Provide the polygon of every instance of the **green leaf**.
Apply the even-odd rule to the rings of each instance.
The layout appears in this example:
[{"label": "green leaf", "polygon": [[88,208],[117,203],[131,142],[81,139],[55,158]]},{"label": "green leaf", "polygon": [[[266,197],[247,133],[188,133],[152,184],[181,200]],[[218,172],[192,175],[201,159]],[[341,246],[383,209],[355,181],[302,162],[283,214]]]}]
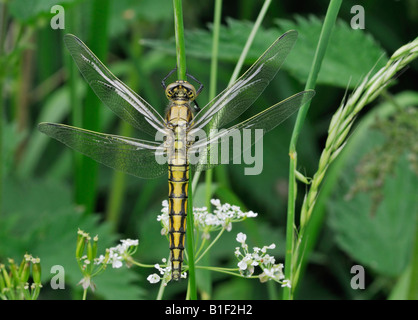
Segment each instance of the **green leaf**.
[{"label": "green leaf", "polygon": [[[373,69],[377,70],[387,62],[387,58],[384,52],[371,36],[360,30],[354,30],[345,22],[340,20],[334,28],[329,47],[324,59],[317,83],[346,88],[352,88],[356,86],[368,70]],[[277,20],[277,27],[268,29],[260,28],[248,53],[246,63],[254,63],[258,58],[280,35],[289,30],[294,29],[299,33],[298,41],[282,67],[289,72],[302,83],[306,82],[310,69],[322,26],[322,21],[313,15],[309,19],[297,16],[294,21],[288,20]],[[236,20],[229,18],[226,25],[221,26],[219,45],[219,61],[236,62],[239,57],[253,26],[252,22]],[[187,55],[210,60],[212,42],[211,25],[208,30],[199,29],[186,31],[185,38]],[[166,40],[149,40],[143,40],[143,44],[168,53],[174,55],[175,51],[174,39]]]},{"label": "green leaf", "polygon": [[[376,42],[371,35],[361,30],[353,30],[344,20],[338,20],[331,36],[329,45],[322,64],[321,70],[319,73],[317,83],[346,88],[353,88],[358,85],[361,80],[372,67],[376,71],[385,65],[388,59],[385,53],[382,49]],[[322,21],[315,16],[311,16],[307,19],[303,17],[297,16],[295,22],[288,20],[276,20],[282,33],[290,29],[296,29],[299,33],[298,41],[292,51],[285,63],[284,68],[290,72],[296,78],[305,82],[308,76],[313,57],[322,27]]]},{"label": "green leaf", "polygon": [[[411,257],[411,250],[414,237],[415,223],[418,214],[415,197],[418,192],[418,176],[410,169],[410,164],[406,156],[402,155],[398,159],[393,174],[387,174],[381,189],[382,195],[377,203],[371,192],[359,192],[351,199],[344,199],[344,196],[355,182],[355,175],[346,175],[340,181],[336,199],[331,202],[329,207],[331,212],[330,223],[336,233],[336,239],[341,248],[359,262],[379,273],[389,276],[398,276],[404,271]],[[372,145],[381,143],[381,137],[367,130],[365,139],[368,143],[362,144],[370,149]],[[355,172],[354,167],[359,158],[358,152],[354,152],[351,163],[345,168],[344,172]]]},{"label": "green leaf", "polygon": [[[227,25],[221,25],[220,29],[219,50],[219,60],[234,62],[237,61],[248,37],[253,27],[253,22],[241,21],[228,18]],[[207,59],[211,59],[212,36],[211,32],[212,26],[209,24],[209,30],[203,29],[185,30],[186,55]],[[255,38],[247,56],[247,62],[254,62],[279,35],[275,29],[266,30],[261,28],[259,32]],[[143,44],[168,53],[174,55],[175,53],[175,38],[168,40],[142,39]]]}]

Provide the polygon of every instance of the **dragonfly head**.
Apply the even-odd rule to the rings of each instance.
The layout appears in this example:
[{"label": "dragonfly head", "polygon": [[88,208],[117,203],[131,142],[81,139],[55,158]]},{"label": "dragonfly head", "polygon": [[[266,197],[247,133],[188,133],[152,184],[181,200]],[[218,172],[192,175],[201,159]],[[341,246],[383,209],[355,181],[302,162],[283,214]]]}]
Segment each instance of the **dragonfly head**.
[{"label": "dragonfly head", "polygon": [[182,80],[177,80],[176,82],[172,83],[167,86],[165,91],[166,95],[169,100],[182,100],[193,101],[196,97],[196,90],[194,86],[190,83],[188,81]]}]

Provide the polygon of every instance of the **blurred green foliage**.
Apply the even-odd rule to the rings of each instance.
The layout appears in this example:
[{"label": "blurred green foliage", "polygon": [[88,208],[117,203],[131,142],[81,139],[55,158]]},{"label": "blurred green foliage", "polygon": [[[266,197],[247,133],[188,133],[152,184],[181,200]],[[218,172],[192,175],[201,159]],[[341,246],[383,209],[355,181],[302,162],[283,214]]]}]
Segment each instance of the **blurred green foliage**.
[{"label": "blurred green foliage", "polygon": [[[62,40],[64,33],[74,33],[89,45],[92,34],[103,30],[92,30],[92,1],[74,0],[49,1],[14,0],[1,3],[0,61],[1,147],[0,262],[9,257],[19,259],[26,251],[41,258],[43,287],[41,298],[59,299],[80,298],[81,289],[75,285],[80,279],[74,255],[77,227],[100,237],[101,250],[114,244],[118,238],[139,238],[137,258],[145,263],[158,263],[168,255],[168,244],[162,236],[156,217],[167,194],[167,182],[164,178],[150,181],[127,177],[118,225],[111,225],[104,216],[114,173],[108,168],[100,167],[94,215],[84,215],[74,200],[74,153],[37,132],[36,125],[42,121],[71,123],[73,119],[66,52]],[[385,175],[379,188],[381,197],[374,213],[370,212],[374,193],[365,191],[348,200],[344,196],[356,181],[355,170],[363,155],[384,141],[379,128],[362,133],[361,142],[350,149],[351,159],[332,173],[341,180],[328,202],[327,219],[298,294],[299,298],[354,299],[386,298],[391,295],[399,276],[404,276],[413,253],[417,214],[416,197],[418,185],[416,174],[408,168],[408,162],[402,154],[397,155],[392,171]],[[346,88],[354,88],[371,69],[377,70],[398,47],[416,37],[418,13],[413,1],[369,1],[363,4],[366,14],[366,30],[350,29],[350,8],[357,2],[344,1],[319,77],[317,92],[298,147],[299,171],[309,176],[314,174],[329,120],[341,101]],[[133,88],[163,114],[167,103],[160,85],[161,78],[175,65],[171,1],[165,0],[111,0],[108,21],[109,54],[106,65],[127,84],[134,73],[139,79]],[[251,245],[279,244],[273,252],[279,261],[284,255],[284,233],[287,193],[288,143],[293,124],[290,120],[264,137],[264,171],[259,176],[244,176],[242,166],[227,166],[230,187],[217,185],[214,197],[242,206],[259,213],[258,221],[245,223],[222,238],[222,245],[215,246],[211,259],[213,264],[231,266],[236,263],[233,253],[236,233],[247,232]],[[295,28],[299,33],[299,40],[279,74],[248,113],[254,114],[301,89],[309,71],[327,3],[277,1],[273,3],[248,55],[246,63],[251,64],[284,31]],[[262,1],[224,1],[220,46],[218,91],[226,86]],[[188,71],[204,83],[208,84],[213,2],[184,0],[184,11]],[[97,288],[94,297],[105,299],[155,298],[158,288],[145,281],[150,270],[127,269],[106,272],[96,280]],[[269,297],[265,284],[213,274],[213,299],[264,299]],[[416,89],[417,62],[389,89],[390,95]],[[349,288],[350,268],[354,264],[364,264],[367,274],[367,289],[361,292]],[[64,265],[66,272],[66,290],[59,292],[49,289],[50,269],[55,264]],[[66,30],[52,30],[49,25],[51,6],[61,4],[66,11]],[[118,134],[120,123],[112,113],[103,108],[99,114],[102,131]],[[186,282],[168,285],[164,298],[184,298]],[[75,93],[82,109],[90,107],[83,104],[88,88],[76,72]],[[207,101],[207,90],[198,99],[202,107]],[[407,144],[406,149],[416,156],[416,148]],[[303,185],[298,189],[299,198],[303,197],[305,189]],[[194,199],[202,204],[204,191]],[[408,104],[416,107],[418,101],[411,99]]]}]

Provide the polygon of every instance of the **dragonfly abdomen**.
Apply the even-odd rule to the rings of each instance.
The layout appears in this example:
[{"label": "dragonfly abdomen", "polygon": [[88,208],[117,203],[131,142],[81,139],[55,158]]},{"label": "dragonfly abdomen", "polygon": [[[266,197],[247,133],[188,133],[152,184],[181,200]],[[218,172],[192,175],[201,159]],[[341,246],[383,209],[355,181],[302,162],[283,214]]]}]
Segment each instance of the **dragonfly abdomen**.
[{"label": "dragonfly abdomen", "polygon": [[169,196],[168,194],[169,202],[169,233],[172,274],[172,279],[177,280],[180,278],[183,259],[183,255],[186,229],[187,205],[188,195],[189,173],[189,166],[187,165],[169,165],[168,168]]},{"label": "dragonfly abdomen", "polygon": [[168,172],[169,190],[169,232],[172,278],[174,280],[178,280],[181,275],[185,239],[188,195],[189,173],[189,166],[187,156],[187,145],[186,130],[188,124],[193,118],[187,103],[179,103],[177,101],[171,105],[170,111],[167,114],[167,121],[172,127],[173,138],[169,140],[173,144],[168,146],[169,154]]}]

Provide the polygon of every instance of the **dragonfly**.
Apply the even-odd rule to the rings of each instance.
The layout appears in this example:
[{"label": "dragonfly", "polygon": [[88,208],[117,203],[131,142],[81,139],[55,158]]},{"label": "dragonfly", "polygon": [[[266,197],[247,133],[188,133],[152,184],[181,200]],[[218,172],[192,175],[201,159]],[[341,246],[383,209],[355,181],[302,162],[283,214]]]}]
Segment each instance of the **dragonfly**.
[{"label": "dragonfly", "polygon": [[[47,123],[40,123],[37,128],[42,132],[104,165],[140,178],[154,178],[168,173],[169,231],[171,274],[171,279],[178,280],[182,273],[186,226],[189,174],[189,169],[196,172],[210,169],[222,163],[214,160],[216,153],[220,153],[219,143],[233,133],[242,133],[246,130],[261,130],[263,134],[273,129],[289,117],[314,96],[315,92],[311,90],[299,92],[251,117],[244,121],[225,129],[225,126],[235,120],[253,104],[276,75],[297,39],[297,31],[291,30],[280,36],[258,59],[244,74],[200,109],[195,100],[203,88],[202,84],[188,73],[187,77],[199,84],[198,89],[188,80],[177,80],[167,85],[167,80],[174,70],[161,81],[169,104],[164,118],[144,99],[136,93],[114,75],[79,38],[70,34],[64,35],[64,42],[81,73],[100,100],[118,116],[129,124],[154,138],[152,141],[96,132],[63,124]],[[245,147],[251,148],[255,140]],[[231,151],[226,157],[233,158]]]}]

